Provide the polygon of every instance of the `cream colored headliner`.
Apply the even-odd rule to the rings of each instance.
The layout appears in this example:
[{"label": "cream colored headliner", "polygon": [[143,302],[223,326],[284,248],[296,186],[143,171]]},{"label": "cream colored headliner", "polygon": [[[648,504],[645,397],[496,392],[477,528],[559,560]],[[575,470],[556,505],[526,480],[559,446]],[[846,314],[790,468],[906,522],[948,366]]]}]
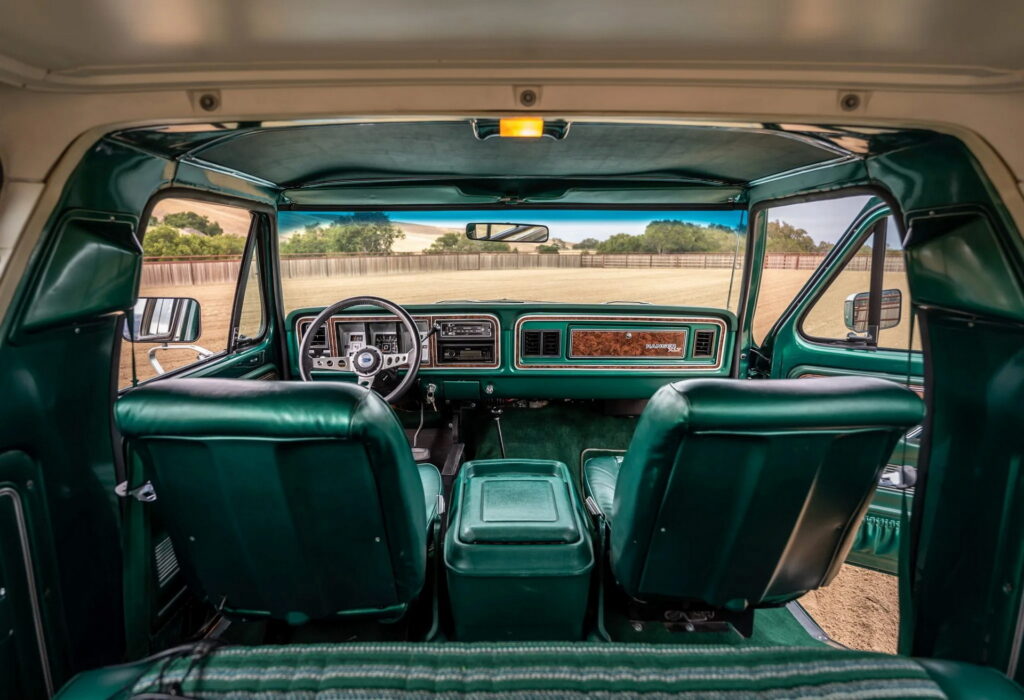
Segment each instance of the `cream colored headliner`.
[{"label": "cream colored headliner", "polygon": [[690,3],[679,0],[196,0],[3,0],[0,5],[0,80],[45,88],[138,84],[195,83],[205,79],[263,82],[273,70],[314,79],[351,67],[435,64],[468,66],[525,64],[538,65],[655,63],[680,67],[784,68],[876,73],[879,79],[936,83],[952,79],[972,87],[1020,84],[1024,60],[1024,4],[1016,0],[730,0]]},{"label": "cream colored headliner", "polygon": [[[1024,3],[1017,0],[730,0],[687,2],[681,0],[205,0],[0,0],[0,159],[7,182],[61,184],[61,177],[100,135],[127,126],[209,121],[470,116],[533,112],[545,115],[896,126],[930,128],[960,136],[975,153],[1023,225],[1024,205],[1018,183],[1024,175],[1024,137],[1019,126],[1024,116]],[[201,110],[197,96],[211,89],[220,100],[213,112]],[[527,109],[517,99],[522,87],[534,88],[540,100]],[[841,96],[856,90],[861,102],[852,112],[842,109]],[[9,238],[20,227],[3,222]]]}]

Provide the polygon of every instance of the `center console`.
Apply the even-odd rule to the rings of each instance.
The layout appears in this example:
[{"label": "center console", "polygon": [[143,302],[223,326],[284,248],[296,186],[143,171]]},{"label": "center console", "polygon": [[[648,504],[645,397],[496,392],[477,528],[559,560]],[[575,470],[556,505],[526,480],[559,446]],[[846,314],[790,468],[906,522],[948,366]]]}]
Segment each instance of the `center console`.
[{"label": "center console", "polygon": [[594,557],[586,516],[566,465],[558,461],[514,459],[476,460],[464,464],[454,485],[444,553],[456,638],[460,641],[509,640],[581,640]]}]

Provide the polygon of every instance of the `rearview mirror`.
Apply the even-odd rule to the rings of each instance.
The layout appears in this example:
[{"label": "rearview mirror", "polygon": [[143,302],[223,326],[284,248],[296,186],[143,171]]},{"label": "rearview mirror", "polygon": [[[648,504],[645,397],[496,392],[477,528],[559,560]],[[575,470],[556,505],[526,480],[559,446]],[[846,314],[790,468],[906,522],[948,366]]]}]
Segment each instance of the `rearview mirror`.
[{"label": "rearview mirror", "polygon": [[[849,330],[859,333],[867,332],[868,328],[868,322],[870,299],[870,292],[862,292],[847,296],[844,305],[844,323]],[[888,289],[882,291],[880,322],[880,331],[898,326],[901,321],[902,307],[902,292],[898,289]]]},{"label": "rearview mirror", "polygon": [[128,320],[124,327],[123,334],[124,339],[134,342],[163,343],[193,343],[201,336],[200,303],[194,299],[174,297],[162,298],[149,298],[143,297],[138,299]]},{"label": "rearview mirror", "polygon": [[539,225],[507,223],[468,223],[466,227],[466,237],[472,240],[485,241],[494,241],[510,243],[542,243],[547,241],[549,236],[549,230],[547,226]]}]

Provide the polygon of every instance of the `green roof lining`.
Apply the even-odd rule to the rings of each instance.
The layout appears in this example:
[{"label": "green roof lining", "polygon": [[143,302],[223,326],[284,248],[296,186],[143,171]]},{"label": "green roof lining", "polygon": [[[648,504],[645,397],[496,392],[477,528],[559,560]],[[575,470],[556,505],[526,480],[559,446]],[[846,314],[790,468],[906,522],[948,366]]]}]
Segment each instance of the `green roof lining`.
[{"label": "green roof lining", "polygon": [[735,186],[779,173],[828,162],[844,155],[837,148],[782,132],[655,124],[623,123],[574,123],[564,139],[476,139],[469,122],[390,122],[359,124],[323,124],[248,131],[202,146],[190,152],[194,158],[291,188],[356,179],[408,177],[465,178],[511,177],[566,178],[579,177],[602,178],[647,177]]}]

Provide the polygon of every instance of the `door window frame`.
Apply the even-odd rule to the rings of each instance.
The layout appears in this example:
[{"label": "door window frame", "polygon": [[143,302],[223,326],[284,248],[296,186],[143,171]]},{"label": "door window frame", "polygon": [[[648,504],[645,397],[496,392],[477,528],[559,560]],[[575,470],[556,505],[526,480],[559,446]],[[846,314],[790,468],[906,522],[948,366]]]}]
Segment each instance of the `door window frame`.
[{"label": "door window frame", "polygon": [[[888,235],[887,219],[897,217],[884,202],[859,215],[835,246],[843,250],[842,259],[827,267],[826,282],[815,290],[809,298],[800,300],[800,314],[794,326],[800,337],[811,343],[833,346],[889,350],[906,352],[907,348],[887,348],[878,346],[878,323],[881,313],[881,295],[884,279],[885,240]],[[833,338],[813,336],[805,332],[803,326],[808,315],[846,269],[847,265],[857,256],[863,246],[874,237],[869,282],[869,307],[868,330],[865,336],[848,336],[844,338]],[[790,315],[788,308],[780,318]],[[877,329],[872,333],[872,319]],[[878,245],[878,237],[882,238],[882,246]],[[768,335],[776,329],[774,325]],[[825,268],[826,259],[821,265]]]},{"label": "door window frame", "polygon": [[[181,187],[170,187],[154,193],[147,202],[141,213],[136,237],[140,250],[143,250],[145,234],[150,225],[152,214],[158,203],[166,199],[192,200],[243,209],[251,214],[250,226],[235,286],[227,345],[225,349],[201,360],[169,370],[162,374],[140,380],[137,384],[117,387],[117,396],[122,395],[137,387],[156,381],[192,372],[220,361],[242,350],[257,346],[266,340],[271,331],[271,305],[267,303],[267,295],[275,287],[266,283],[268,273],[267,269],[266,246],[257,245],[261,236],[268,238],[273,236],[274,207],[262,202]],[[237,326],[244,290],[243,282],[253,260],[260,265],[263,274],[259,284],[262,304],[263,328],[260,337],[244,344],[237,344]],[[120,358],[124,343],[131,342],[124,339],[122,333],[124,325],[128,320],[125,313],[117,325],[113,358]],[[141,272],[144,262],[140,262],[139,286],[141,286]],[[140,298],[138,285],[135,291],[135,299]],[[266,222],[264,226],[259,226],[261,217]]]},{"label": "door window frame", "polygon": [[[770,350],[781,327],[791,319],[794,313],[799,313],[798,325],[802,326],[802,316],[814,303],[809,297],[817,298],[856,252],[858,248],[848,244],[851,236],[863,226],[863,220],[879,209],[886,208],[895,221],[901,240],[906,240],[906,229],[900,208],[892,194],[878,187],[864,185],[808,194],[799,194],[762,200],[752,204],[749,210],[746,261],[738,320],[733,376],[742,376],[751,365],[749,354],[765,355],[764,350]],[[809,202],[834,200],[866,195],[882,200],[866,212],[862,211],[849,225],[833,247],[768,330],[759,344],[755,344],[752,335],[753,322],[760,293],[767,242],[767,211],[773,208]],[[852,345],[842,341],[814,341],[808,338],[798,328],[798,336],[815,344],[863,349],[863,345]]]}]

